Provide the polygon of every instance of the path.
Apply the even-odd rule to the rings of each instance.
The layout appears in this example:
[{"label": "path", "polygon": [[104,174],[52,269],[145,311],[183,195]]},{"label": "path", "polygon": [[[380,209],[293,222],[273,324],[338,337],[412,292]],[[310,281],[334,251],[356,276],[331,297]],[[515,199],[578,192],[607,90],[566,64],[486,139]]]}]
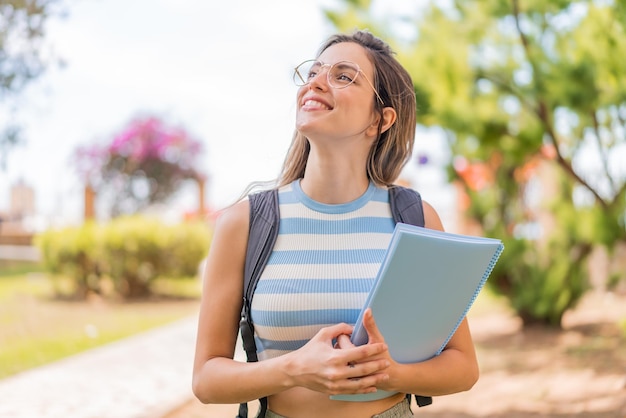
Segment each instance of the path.
[{"label": "path", "polygon": [[0,380],[0,418],[155,418],[163,416],[190,397],[192,362],[196,328],[196,317],[186,319],[46,365]]}]

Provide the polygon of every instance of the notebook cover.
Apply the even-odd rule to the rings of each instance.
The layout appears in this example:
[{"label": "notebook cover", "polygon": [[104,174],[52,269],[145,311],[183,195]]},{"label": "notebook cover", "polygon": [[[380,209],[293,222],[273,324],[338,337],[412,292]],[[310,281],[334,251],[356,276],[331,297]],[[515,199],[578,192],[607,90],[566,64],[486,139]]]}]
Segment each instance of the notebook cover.
[{"label": "notebook cover", "polygon": [[[352,340],[355,345],[366,344],[368,337],[361,321],[366,308],[371,307],[376,323],[388,346],[393,359],[401,363],[413,363],[427,360],[441,353],[469,310],[485,283],[504,247],[499,239],[454,234],[401,223],[397,223],[387,252],[370,293],[355,325]],[[330,398],[340,400],[372,400],[386,397],[393,394],[380,390],[376,393],[364,395],[335,395]]]}]

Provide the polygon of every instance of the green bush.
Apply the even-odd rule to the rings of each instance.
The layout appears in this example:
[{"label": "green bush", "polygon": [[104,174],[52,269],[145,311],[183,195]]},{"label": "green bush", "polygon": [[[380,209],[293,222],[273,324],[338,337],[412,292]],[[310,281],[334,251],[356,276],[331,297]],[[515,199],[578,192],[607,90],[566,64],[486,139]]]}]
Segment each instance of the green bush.
[{"label": "green bush", "polygon": [[167,234],[166,245],[167,249],[163,255],[166,265],[167,275],[175,277],[194,276],[198,273],[199,262],[207,255],[210,237],[207,228],[203,223],[197,222],[186,222],[179,225],[175,228],[169,228],[166,230]]},{"label": "green bush", "polygon": [[38,248],[41,254],[44,269],[53,274],[73,277],[74,287],[73,292],[76,296],[84,297],[90,292],[100,293],[101,277],[101,271],[98,261],[101,256],[100,239],[101,227],[91,221],[79,227],[68,227],[60,229],[51,229],[35,237],[34,243]]},{"label": "green bush", "polygon": [[488,231],[487,235],[502,236],[506,248],[488,283],[497,292],[507,297],[525,326],[535,324],[561,327],[564,314],[576,306],[590,287],[589,274],[589,258],[597,239],[592,235],[602,229],[594,227],[603,219],[603,212],[596,207],[574,207],[564,197],[572,194],[567,184],[561,183],[562,189],[557,189],[551,199],[546,198],[542,203],[545,217],[549,217],[549,222],[545,222],[541,234],[534,238],[515,237],[515,232],[508,234],[504,229]]},{"label": "green bush", "polygon": [[575,307],[589,286],[586,269],[580,267],[586,265],[573,263],[571,252],[582,253],[586,248],[579,249],[576,245],[571,245],[568,252],[562,243],[549,242],[544,248],[534,241],[506,238],[504,242],[506,248],[488,281],[489,287],[498,294],[506,296],[514,309],[523,321],[524,326],[538,324],[560,328],[563,314],[570,309]]},{"label": "green bush", "polygon": [[75,281],[75,295],[84,297],[90,292],[101,293],[104,278],[110,279],[117,294],[125,298],[139,298],[151,295],[151,285],[157,277],[188,277],[196,274],[200,262],[207,254],[210,242],[210,232],[208,226],[201,222],[189,222],[174,224],[167,224],[156,219],[139,216],[117,218],[105,224],[87,223],[81,226],[46,231],[35,238],[35,243],[41,252],[44,266],[48,272],[70,276]]}]

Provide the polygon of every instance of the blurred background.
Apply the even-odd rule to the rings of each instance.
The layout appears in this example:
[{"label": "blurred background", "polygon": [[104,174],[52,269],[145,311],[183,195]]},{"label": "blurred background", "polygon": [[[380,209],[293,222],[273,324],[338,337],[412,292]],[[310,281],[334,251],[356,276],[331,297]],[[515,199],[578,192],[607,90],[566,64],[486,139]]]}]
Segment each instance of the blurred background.
[{"label": "blurred background", "polygon": [[[76,149],[91,144],[108,144],[134,120],[153,117],[173,128],[182,128],[202,145],[203,151],[195,163],[206,177],[206,204],[215,209],[231,203],[251,181],[275,179],[293,133],[295,89],[291,79],[293,67],[316,52],[323,38],[333,30],[322,14],[323,0],[301,3],[277,0],[266,5],[240,0],[227,6],[220,2],[185,1],[181,2],[167,1],[146,2],[98,1],[49,2],[50,15],[40,29],[43,36],[31,45],[39,63],[24,62],[37,68],[37,76],[24,81],[22,90],[3,93],[2,119],[19,128],[19,141],[15,146],[2,148],[3,168],[0,172],[0,213],[15,215],[19,190],[32,189],[32,202],[23,203],[28,214],[22,226],[33,233],[49,226],[82,222],[85,179],[77,169]],[[195,185],[184,182],[161,212],[172,218],[196,209],[199,203]],[[440,146],[430,133],[422,133],[421,146],[439,151]],[[12,44],[7,43],[7,52],[17,49],[8,57],[18,57],[20,44],[16,41]],[[299,18],[277,19],[278,13]],[[414,2],[404,2],[410,12]]]},{"label": "blurred background", "polygon": [[[416,188],[439,211],[447,231],[500,238],[506,249],[487,283],[487,292],[517,320],[516,331],[538,326],[558,333],[572,326],[568,319],[591,294],[621,298],[626,294],[626,59],[626,4],[620,0],[463,0],[459,1],[397,0],[228,1],[175,0],[0,0],[0,279],[0,294],[7,308],[13,291],[36,276],[48,287],[33,292],[47,304],[66,300],[119,302],[168,295],[189,297],[191,304],[174,318],[197,307],[197,270],[210,245],[211,229],[219,210],[236,200],[251,182],[276,178],[293,134],[296,88],[291,79],[294,66],[313,56],[328,34],[365,28],[388,41],[413,78],[418,105],[418,124],[413,155],[397,182]],[[624,341],[626,314],[614,310],[611,344]],[[608,350],[619,365],[626,356],[622,346]],[[20,333],[5,331],[0,340],[6,342]],[[26,362],[22,369],[50,360]]]},{"label": "blurred background", "polygon": [[[134,119],[154,116],[169,126],[183,128],[204,147],[196,166],[208,177],[206,200],[215,208],[227,204],[239,195],[248,182],[276,176],[292,134],[295,91],[291,78],[291,68],[314,52],[328,30],[318,3],[309,1],[300,6],[288,1],[276,1],[270,6],[244,0],[231,3],[193,1],[83,1],[45,2],[49,14],[41,28],[42,36],[28,45],[34,49],[24,63],[42,71],[14,92],[3,91],[2,127],[11,122],[20,127],[20,143],[11,148],[3,147],[4,169],[0,171],[0,208],[6,212],[10,207],[11,187],[20,184],[30,186],[34,193],[34,205],[30,228],[40,229],[52,224],[82,221],[84,179],[80,178],[74,159],[76,147],[97,143],[107,144]],[[178,212],[197,208],[197,196],[192,186],[184,185],[166,210]],[[5,48],[16,60],[28,40],[16,39]],[[275,19],[278,10],[289,16],[301,15],[306,18]],[[41,61],[36,65],[32,62],[35,56]]]}]

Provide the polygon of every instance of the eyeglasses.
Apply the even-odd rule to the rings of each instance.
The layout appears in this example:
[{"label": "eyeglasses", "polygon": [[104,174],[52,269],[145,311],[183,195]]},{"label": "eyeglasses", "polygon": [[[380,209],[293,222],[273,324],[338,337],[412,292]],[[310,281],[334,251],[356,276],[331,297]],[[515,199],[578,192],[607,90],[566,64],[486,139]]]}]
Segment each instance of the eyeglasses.
[{"label": "eyeglasses", "polygon": [[380,104],[384,105],[383,101],[376,89],[368,78],[358,65],[352,62],[346,61],[340,61],[334,64],[325,64],[317,60],[307,60],[298,65],[295,69],[293,76],[294,83],[298,86],[303,86],[308,84],[323,71],[324,67],[329,67],[327,73],[327,80],[330,86],[337,89],[343,89],[354,83],[360,73],[373,90]]}]

